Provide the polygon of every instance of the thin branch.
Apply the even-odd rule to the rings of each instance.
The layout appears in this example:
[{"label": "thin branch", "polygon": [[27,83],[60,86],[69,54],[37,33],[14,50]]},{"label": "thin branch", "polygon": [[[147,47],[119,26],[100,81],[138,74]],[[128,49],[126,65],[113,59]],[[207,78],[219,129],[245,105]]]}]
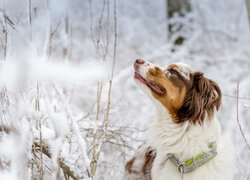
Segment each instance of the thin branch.
[{"label": "thin branch", "polygon": [[250,28],[250,1],[249,0],[245,0],[247,12],[248,16],[249,26]]},{"label": "thin branch", "polygon": [[250,98],[244,97],[238,97],[233,95],[223,94],[223,96],[233,98],[237,98],[235,99],[239,98],[238,99],[250,100]]},{"label": "thin branch", "polygon": [[[43,164],[48,170],[52,175],[53,171],[44,163]],[[40,158],[33,152],[36,150],[33,145],[34,150],[33,148],[32,152],[33,154],[36,158],[40,160]],[[31,161],[35,161],[34,162],[37,166],[38,168],[39,166],[39,164],[34,160]]]},{"label": "thin branch", "polygon": [[32,39],[32,20],[31,7],[31,0],[29,0],[29,16],[30,30],[30,42]]},{"label": "thin branch", "polygon": [[107,30],[106,34],[107,32],[106,37],[106,42],[105,51],[103,59],[106,59],[106,55],[108,54],[109,42],[109,25],[110,27],[109,22],[109,0],[107,0]]},{"label": "thin branch", "polygon": [[130,146],[126,145],[125,143],[123,144],[118,143],[108,140],[106,141],[105,142],[105,143],[109,143],[113,145],[120,146],[118,147],[123,147],[127,148],[131,150],[135,150]]},{"label": "thin branch", "polygon": [[93,19],[92,4],[92,0],[89,0],[89,4],[90,14],[90,26],[91,38],[93,41],[94,46],[96,47],[95,42],[94,36],[93,33]]},{"label": "thin branch", "polygon": [[16,30],[15,29],[15,25],[8,15],[6,14],[5,10],[4,10],[0,8],[0,12],[2,12],[4,17],[5,25],[5,27],[6,29],[8,24],[12,29]]},{"label": "thin branch", "polygon": [[[37,113],[37,115],[40,110],[40,95],[39,88],[39,84],[37,81],[37,94],[35,106],[35,110]],[[43,176],[44,172],[43,167],[43,161],[42,150],[40,156],[40,161],[41,163],[39,173],[40,173],[39,178],[41,180],[43,180]],[[37,123],[39,124],[40,136],[40,144],[41,150],[43,146],[42,141],[42,127],[41,122],[42,124],[41,120],[42,121],[40,117],[39,120],[37,119],[38,122]]]},{"label": "thin branch", "polygon": [[102,22],[105,9],[106,0],[104,0],[103,5],[102,12],[101,10],[101,15],[99,20],[98,33],[98,38],[96,44],[97,42],[96,46],[97,50],[97,54],[99,54],[99,48],[101,40],[101,35],[104,42],[104,39],[102,33]]},{"label": "thin branch", "polygon": [[16,18],[16,25],[18,25],[20,20],[23,16],[24,14],[24,9],[17,18],[17,15]]},{"label": "thin branch", "polygon": [[238,111],[238,101],[239,97],[238,99],[239,93],[239,81],[237,84],[237,118],[236,119],[241,133],[243,138],[244,138],[244,140],[248,148],[248,150],[250,150],[250,146],[247,141],[242,129],[239,121],[238,114],[239,114]]},{"label": "thin branch", "polygon": [[[70,169],[65,163],[64,164],[60,158],[59,157],[58,162],[59,166],[62,168],[63,172],[72,178],[72,179],[76,180],[80,180],[80,178],[76,176],[74,172],[71,170]],[[38,148],[38,150],[39,150],[49,158],[51,159],[51,153],[49,152],[49,148],[45,146],[40,147],[42,146],[38,145],[40,144],[34,143],[34,146]]]},{"label": "thin branch", "polygon": [[106,117],[104,123],[105,129],[107,129],[109,116],[109,113],[111,101],[111,96],[112,84],[114,75],[114,71],[116,59],[116,55],[117,39],[117,25],[116,8],[116,0],[114,0],[114,29],[115,33],[114,48],[113,58],[112,69],[111,76],[109,82],[108,100],[107,110],[106,113]]},{"label": "thin branch", "polygon": [[61,20],[53,31],[52,29],[52,25],[51,23],[50,32],[49,43],[48,58],[50,58],[52,50],[52,43],[53,37],[56,32],[61,24]]}]

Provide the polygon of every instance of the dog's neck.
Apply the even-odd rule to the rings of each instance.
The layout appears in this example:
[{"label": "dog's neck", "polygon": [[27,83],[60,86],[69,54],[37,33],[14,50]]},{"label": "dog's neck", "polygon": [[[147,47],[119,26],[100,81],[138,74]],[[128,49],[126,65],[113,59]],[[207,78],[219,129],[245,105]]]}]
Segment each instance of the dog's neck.
[{"label": "dog's neck", "polygon": [[192,124],[188,121],[181,124],[178,124],[173,121],[172,118],[166,109],[159,105],[157,108],[156,118],[154,122],[149,131],[150,134],[149,139],[149,143],[157,150],[157,154],[161,156],[165,156],[169,153],[174,154],[180,161],[184,161],[188,159],[192,158],[201,153],[209,150],[209,144],[214,141],[215,141],[219,138],[221,131],[220,125],[217,119],[214,117],[210,119],[205,119],[202,124],[196,123],[197,124]]}]

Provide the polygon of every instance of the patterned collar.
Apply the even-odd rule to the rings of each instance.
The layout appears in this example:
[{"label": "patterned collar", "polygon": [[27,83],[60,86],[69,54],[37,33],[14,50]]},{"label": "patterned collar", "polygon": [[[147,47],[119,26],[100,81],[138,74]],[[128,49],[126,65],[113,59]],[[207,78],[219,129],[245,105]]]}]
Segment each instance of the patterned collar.
[{"label": "patterned collar", "polygon": [[209,147],[210,149],[209,151],[205,152],[202,153],[198,155],[192,159],[190,159],[184,162],[180,162],[173,154],[169,153],[168,155],[168,159],[170,159],[173,164],[177,167],[177,169],[181,175],[186,174],[184,173],[189,173],[200,167],[215,157],[217,153],[216,148],[216,142],[212,142]]}]

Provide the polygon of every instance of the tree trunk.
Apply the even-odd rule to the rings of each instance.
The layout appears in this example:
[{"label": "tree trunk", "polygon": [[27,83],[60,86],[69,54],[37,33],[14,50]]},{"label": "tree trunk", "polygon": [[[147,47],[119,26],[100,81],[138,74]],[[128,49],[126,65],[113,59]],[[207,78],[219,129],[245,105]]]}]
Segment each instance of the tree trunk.
[{"label": "tree trunk", "polygon": [[248,16],[249,26],[250,28],[250,0],[246,0],[246,5]]},{"label": "tree trunk", "polygon": [[[167,0],[167,16],[168,20],[169,20],[176,14],[184,18],[186,13],[191,11],[191,8],[189,0]],[[183,28],[183,24],[175,22],[176,23],[168,23],[168,38],[170,39],[173,35],[175,33],[179,31]],[[183,43],[184,39],[184,37],[180,36],[176,38],[174,42],[175,45],[180,45]],[[173,28],[173,26],[178,26],[178,28],[176,29]]]}]

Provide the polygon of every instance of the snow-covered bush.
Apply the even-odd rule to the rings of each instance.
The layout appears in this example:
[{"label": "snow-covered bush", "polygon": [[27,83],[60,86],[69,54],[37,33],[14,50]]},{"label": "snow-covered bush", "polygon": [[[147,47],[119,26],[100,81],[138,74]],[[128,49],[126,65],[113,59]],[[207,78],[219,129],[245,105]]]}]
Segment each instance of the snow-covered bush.
[{"label": "snow-covered bush", "polygon": [[[244,0],[199,1],[195,0],[191,1],[192,9],[184,18],[177,15],[170,20],[166,19],[166,0],[152,1],[121,1],[107,0],[72,1],[68,0],[28,0],[24,1],[16,0],[0,0],[0,152],[0,179],[120,179],[123,174],[125,163],[137,147],[146,137],[145,131],[152,121],[154,111],[151,103],[136,87],[133,81],[133,61],[137,58],[144,58],[162,66],[178,61],[190,64],[193,68],[204,72],[209,77],[219,83],[224,95],[221,109],[218,114],[223,130],[231,136],[237,149],[237,165],[236,176],[244,180],[249,174],[249,152],[245,147],[235,119],[236,113],[235,84],[239,80],[241,86],[240,97],[250,97],[249,88],[249,77],[250,55],[249,50],[250,40],[248,23]],[[184,44],[178,47],[173,44],[175,37],[168,39],[167,27],[169,23],[181,22],[186,26],[174,36],[185,36]],[[249,139],[249,121],[250,113],[248,108],[240,108],[246,104],[250,104],[248,100],[239,99],[239,113],[243,128],[247,139]]]}]

